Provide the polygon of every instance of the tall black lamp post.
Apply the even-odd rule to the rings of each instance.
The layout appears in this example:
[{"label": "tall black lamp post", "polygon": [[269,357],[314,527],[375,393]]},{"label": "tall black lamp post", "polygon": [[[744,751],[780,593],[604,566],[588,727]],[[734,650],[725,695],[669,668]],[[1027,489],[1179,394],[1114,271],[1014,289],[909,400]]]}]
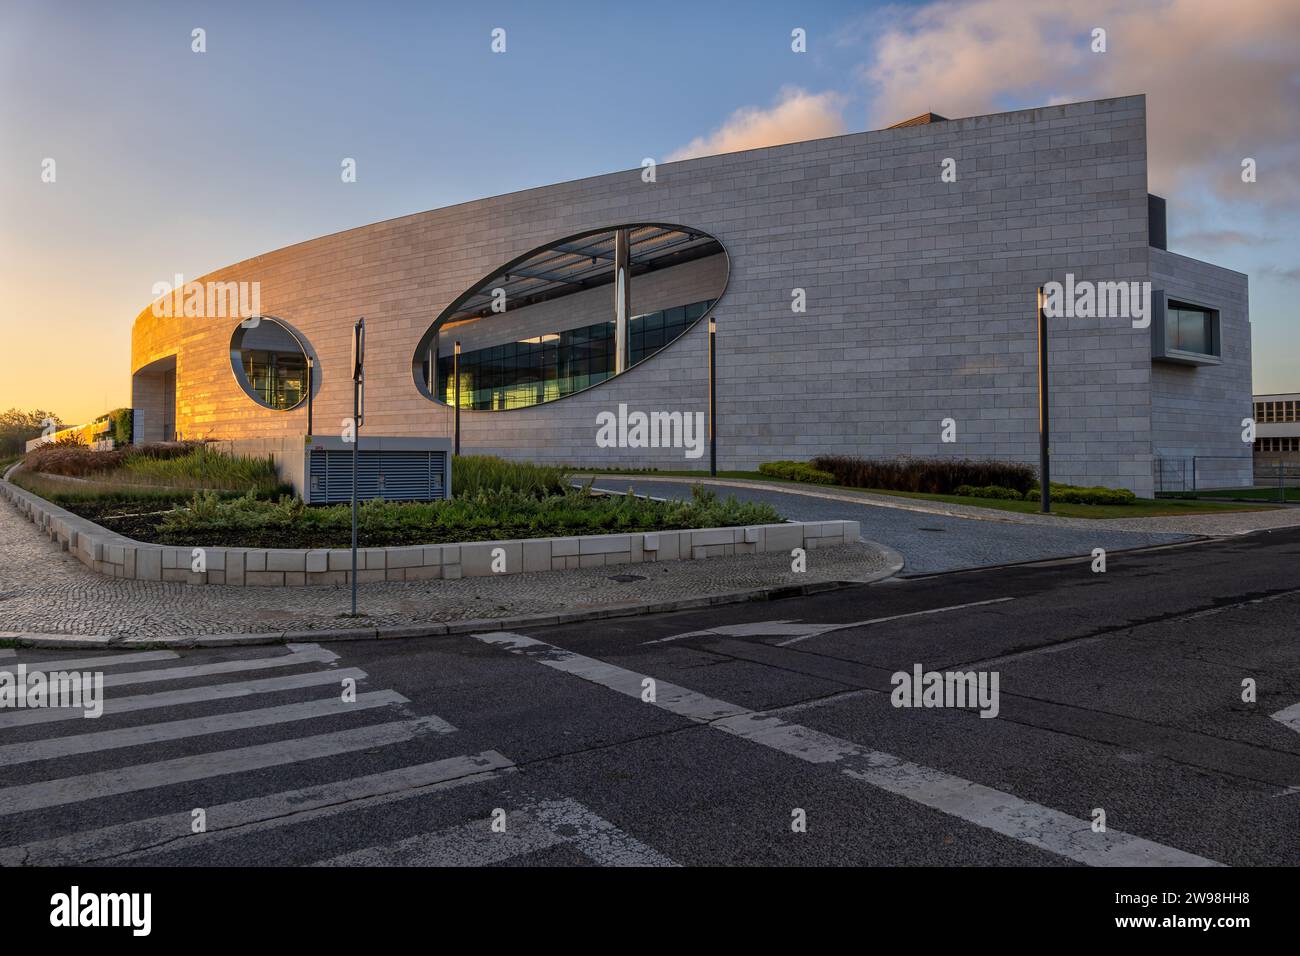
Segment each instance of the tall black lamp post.
[{"label": "tall black lamp post", "polygon": [[1038,388],[1039,413],[1040,509],[1042,513],[1050,513],[1051,507],[1050,476],[1050,445],[1048,341],[1047,319],[1044,304],[1044,292],[1041,286],[1037,290]]},{"label": "tall black lamp post", "polygon": [[708,410],[709,414],[710,469],[711,478],[717,476],[716,395],[716,319],[710,315],[708,330],[709,388]]}]

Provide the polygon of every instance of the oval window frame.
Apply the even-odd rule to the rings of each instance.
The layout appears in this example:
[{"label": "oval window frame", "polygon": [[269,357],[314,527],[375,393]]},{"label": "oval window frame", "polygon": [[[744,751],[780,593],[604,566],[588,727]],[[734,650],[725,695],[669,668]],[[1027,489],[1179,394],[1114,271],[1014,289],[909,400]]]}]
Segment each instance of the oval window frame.
[{"label": "oval window frame", "polygon": [[[308,401],[309,393],[319,388],[318,376],[315,371],[316,361],[313,353],[303,336],[283,319],[267,315],[251,316],[260,322],[271,322],[291,337],[299,348],[307,362],[313,369],[308,384],[298,402],[283,409],[263,402],[251,385],[244,371],[241,359],[242,335],[253,327],[244,325],[250,319],[245,319],[236,324],[231,333],[228,352],[232,374],[238,387],[247,398],[260,408],[270,411],[280,413],[290,412],[303,406]],[[237,337],[241,339],[241,345],[236,344]]]},{"label": "oval window frame", "polygon": [[602,387],[651,362],[683,339],[702,322],[710,318],[729,289],[732,270],[732,260],[726,244],[712,232],[701,228],[660,221],[635,221],[583,230],[536,246],[485,274],[449,303],[420,337],[412,354],[411,370],[412,380],[419,394],[427,400],[449,410],[455,410],[455,406],[430,393],[423,380],[423,356],[427,351],[429,343],[449,317],[491,280],[552,247],[570,243],[603,233],[647,227],[698,233],[717,243],[724,258],[724,274],[720,289],[709,307],[676,337],[639,362],[601,381],[553,399],[529,405],[510,408],[488,409],[460,408],[461,413],[481,413],[496,414],[527,411],[551,405]]}]

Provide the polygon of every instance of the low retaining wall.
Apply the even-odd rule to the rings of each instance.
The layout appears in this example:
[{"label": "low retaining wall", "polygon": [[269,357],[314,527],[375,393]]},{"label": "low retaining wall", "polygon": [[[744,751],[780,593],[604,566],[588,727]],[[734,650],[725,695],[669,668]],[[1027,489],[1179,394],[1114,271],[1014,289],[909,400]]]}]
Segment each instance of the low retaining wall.
[{"label": "low retaining wall", "polygon": [[[724,528],[363,549],[358,550],[358,582],[428,580],[694,559],[857,543],[860,533],[858,521],[791,523]],[[242,586],[338,585],[350,583],[351,553],[349,549],[260,549],[214,547],[197,549],[144,543],[117,534],[61,508],[5,480],[0,482],[0,494],[89,568],[106,575],[125,579]],[[204,571],[191,570],[198,552],[202,552]]]}]

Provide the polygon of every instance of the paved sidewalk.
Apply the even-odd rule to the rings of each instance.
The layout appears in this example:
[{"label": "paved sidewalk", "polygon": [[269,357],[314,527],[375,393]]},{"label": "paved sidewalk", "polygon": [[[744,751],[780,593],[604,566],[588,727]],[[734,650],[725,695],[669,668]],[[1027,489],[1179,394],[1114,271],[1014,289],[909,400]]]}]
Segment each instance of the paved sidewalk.
[{"label": "paved sidewalk", "polygon": [[[963,504],[936,502],[899,496],[819,486],[740,479],[687,478],[675,475],[574,475],[575,480],[595,479],[597,489],[625,491],[629,485],[691,485],[701,483],[728,489],[739,498],[763,500],[757,493],[765,492],[914,512],[1004,523],[1087,530],[1122,531],[1201,536],[1222,536],[1244,534],[1261,530],[1300,527],[1300,507],[1280,507],[1273,510],[1229,512],[1218,514],[1182,515],[1105,519],[1091,519],[1006,511]],[[684,489],[661,488],[647,493],[657,496],[684,495]],[[1220,502],[1231,504],[1271,504],[1267,502]],[[785,514],[790,520],[803,520],[796,514]]]},{"label": "paved sidewalk", "polygon": [[[923,501],[816,488],[725,479],[715,483],[722,494],[770,504],[788,519],[808,521],[847,519],[859,521],[863,537],[895,549],[906,559],[904,574],[924,574],[1091,554],[1094,548],[1117,551],[1188,541],[1197,535],[1135,528],[1115,528],[1115,522],[1018,514],[961,506],[937,505]],[[649,477],[600,476],[594,487],[624,493],[630,485],[636,492],[658,497],[684,497],[699,479]]]},{"label": "paved sidewalk", "polygon": [[0,502],[0,634],[27,632],[140,638],[216,634],[284,634],[298,631],[391,628],[423,628],[474,621],[506,622],[539,617],[574,620],[648,609],[670,610],[760,597],[774,589],[831,587],[840,582],[877,580],[897,570],[896,555],[870,543],[809,551],[807,572],[792,573],[788,554],[776,553],[692,561],[635,564],[496,577],[362,585],[358,590],[362,618],[340,617],[350,609],[350,590],[345,587],[280,588],[205,586],[115,579],[93,572],[45,538],[7,502]]}]

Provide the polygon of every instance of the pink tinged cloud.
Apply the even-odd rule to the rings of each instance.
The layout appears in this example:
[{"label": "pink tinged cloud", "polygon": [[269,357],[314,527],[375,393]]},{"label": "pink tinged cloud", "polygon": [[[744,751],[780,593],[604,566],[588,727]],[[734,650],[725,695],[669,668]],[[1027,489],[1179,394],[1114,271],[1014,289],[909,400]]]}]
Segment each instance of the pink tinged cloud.
[{"label": "pink tinged cloud", "polygon": [[811,93],[796,87],[789,87],[782,90],[775,103],[768,109],[748,106],[738,109],[717,129],[706,136],[699,137],[669,154],[666,162],[809,140],[842,134],[847,130],[842,113],[845,98],[835,92]]},{"label": "pink tinged cloud", "polygon": [[[1212,189],[1219,199],[1300,205],[1300,56],[1300,3],[1290,0],[1073,0],[1068,4],[1038,0],[973,0],[935,3],[901,14],[875,39],[873,63],[862,72],[873,90],[870,115],[878,126],[929,110],[954,118],[1002,111],[1008,101],[1032,105],[1147,93],[1149,186],[1160,194],[1191,186]],[[1241,183],[1241,160],[1247,156],[1258,160],[1258,183]],[[1106,29],[1107,53],[1093,53],[1090,47],[1093,28]]]}]

